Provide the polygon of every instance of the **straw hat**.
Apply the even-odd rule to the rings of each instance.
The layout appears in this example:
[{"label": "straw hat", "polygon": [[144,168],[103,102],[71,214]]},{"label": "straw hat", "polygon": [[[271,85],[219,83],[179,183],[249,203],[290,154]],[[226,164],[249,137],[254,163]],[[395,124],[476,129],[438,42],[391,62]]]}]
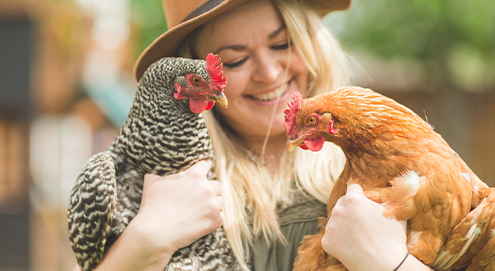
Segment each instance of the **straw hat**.
[{"label": "straw hat", "polygon": [[[250,0],[162,0],[169,30],[160,36],[149,46],[145,49],[136,62],[134,69],[135,80],[139,80],[147,68],[157,60],[163,57],[176,56],[179,47],[185,37],[197,27],[225,12],[240,5]],[[351,0],[300,0],[310,2],[324,15],[332,11],[339,10],[343,10],[349,7]]]}]

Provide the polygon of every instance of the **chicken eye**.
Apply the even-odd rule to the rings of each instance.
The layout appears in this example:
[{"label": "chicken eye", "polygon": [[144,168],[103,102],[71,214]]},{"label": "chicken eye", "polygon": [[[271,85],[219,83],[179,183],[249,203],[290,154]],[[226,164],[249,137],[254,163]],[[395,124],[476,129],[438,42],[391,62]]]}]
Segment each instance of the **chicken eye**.
[{"label": "chicken eye", "polygon": [[191,79],[193,85],[198,86],[201,84],[201,80],[197,77],[196,76]]},{"label": "chicken eye", "polygon": [[310,117],[307,121],[307,124],[311,125],[315,124],[317,120],[315,116]]}]

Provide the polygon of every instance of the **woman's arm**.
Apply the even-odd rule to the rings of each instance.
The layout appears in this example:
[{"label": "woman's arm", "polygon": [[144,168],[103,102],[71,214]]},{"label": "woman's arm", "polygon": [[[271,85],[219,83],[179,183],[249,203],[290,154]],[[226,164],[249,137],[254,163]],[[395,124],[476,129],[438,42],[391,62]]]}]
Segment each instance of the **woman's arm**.
[{"label": "woman's arm", "polygon": [[220,196],[221,186],[218,181],[208,181],[206,176],[212,164],[208,162],[202,161],[181,173],[164,177],[153,175],[145,175],[144,182],[142,200],[139,212],[106,254],[102,262],[96,269],[97,271],[112,270],[158,270],[163,271],[175,251],[192,243],[203,236],[212,232],[221,226],[223,201]]},{"label": "woman's arm", "polygon": [[388,219],[383,216],[384,207],[366,198],[361,187],[355,183],[348,186],[346,195],[339,199],[332,212],[332,214],[326,227],[326,231],[322,241],[323,248],[330,254],[334,256],[342,262],[351,271],[370,270],[370,266],[375,270],[393,271],[405,258],[405,260],[397,271],[416,270],[431,270],[412,255],[406,257],[407,253],[406,243],[407,239],[406,232],[406,221],[398,221],[394,219]]}]

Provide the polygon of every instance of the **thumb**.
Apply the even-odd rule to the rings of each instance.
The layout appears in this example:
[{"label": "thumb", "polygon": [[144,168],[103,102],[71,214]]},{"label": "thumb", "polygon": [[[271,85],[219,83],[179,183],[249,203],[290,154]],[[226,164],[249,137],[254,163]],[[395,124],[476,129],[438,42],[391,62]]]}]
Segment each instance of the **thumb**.
[{"label": "thumb", "polygon": [[204,175],[211,169],[212,165],[213,165],[211,160],[203,160],[199,161],[193,165],[188,169],[185,171],[189,171],[195,173],[196,173],[202,176]]},{"label": "thumb", "polygon": [[364,192],[362,188],[359,184],[351,184],[347,186],[347,190],[346,195],[364,196],[365,196]]},{"label": "thumb", "polygon": [[144,187],[148,187],[155,183],[159,181],[171,180],[175,180],[179,179],[187,173],[193,176],[202,177],[206,176],[206,175],[212,166],[211,160],[201,160],[194,164],[184,171],[175,174],[160,176],[153,174],[145,174],[144,179]]}]

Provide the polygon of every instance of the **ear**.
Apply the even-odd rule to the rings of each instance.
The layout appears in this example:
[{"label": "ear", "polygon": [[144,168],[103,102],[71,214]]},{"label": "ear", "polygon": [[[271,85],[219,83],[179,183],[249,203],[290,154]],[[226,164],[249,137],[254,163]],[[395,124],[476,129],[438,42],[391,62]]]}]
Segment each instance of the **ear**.
[{"label": "ear", "polygon": [[332,116],[332,114],[328,113],[327,113],[322,114],[321,122],[323,126],[325,122],[326,123],[328,124],[326,128],[326,132],[330,133],[331,134],[336,134],[337,132],[337,131],[334,127],[334,120]]},{"label": "ear", "polygon": [[181,91],[182,93],[182,86],[177,82],[176,81],[174,85],[175,89],[174,96],[177,100],[184,99],[186,98],[182,95]]}]

